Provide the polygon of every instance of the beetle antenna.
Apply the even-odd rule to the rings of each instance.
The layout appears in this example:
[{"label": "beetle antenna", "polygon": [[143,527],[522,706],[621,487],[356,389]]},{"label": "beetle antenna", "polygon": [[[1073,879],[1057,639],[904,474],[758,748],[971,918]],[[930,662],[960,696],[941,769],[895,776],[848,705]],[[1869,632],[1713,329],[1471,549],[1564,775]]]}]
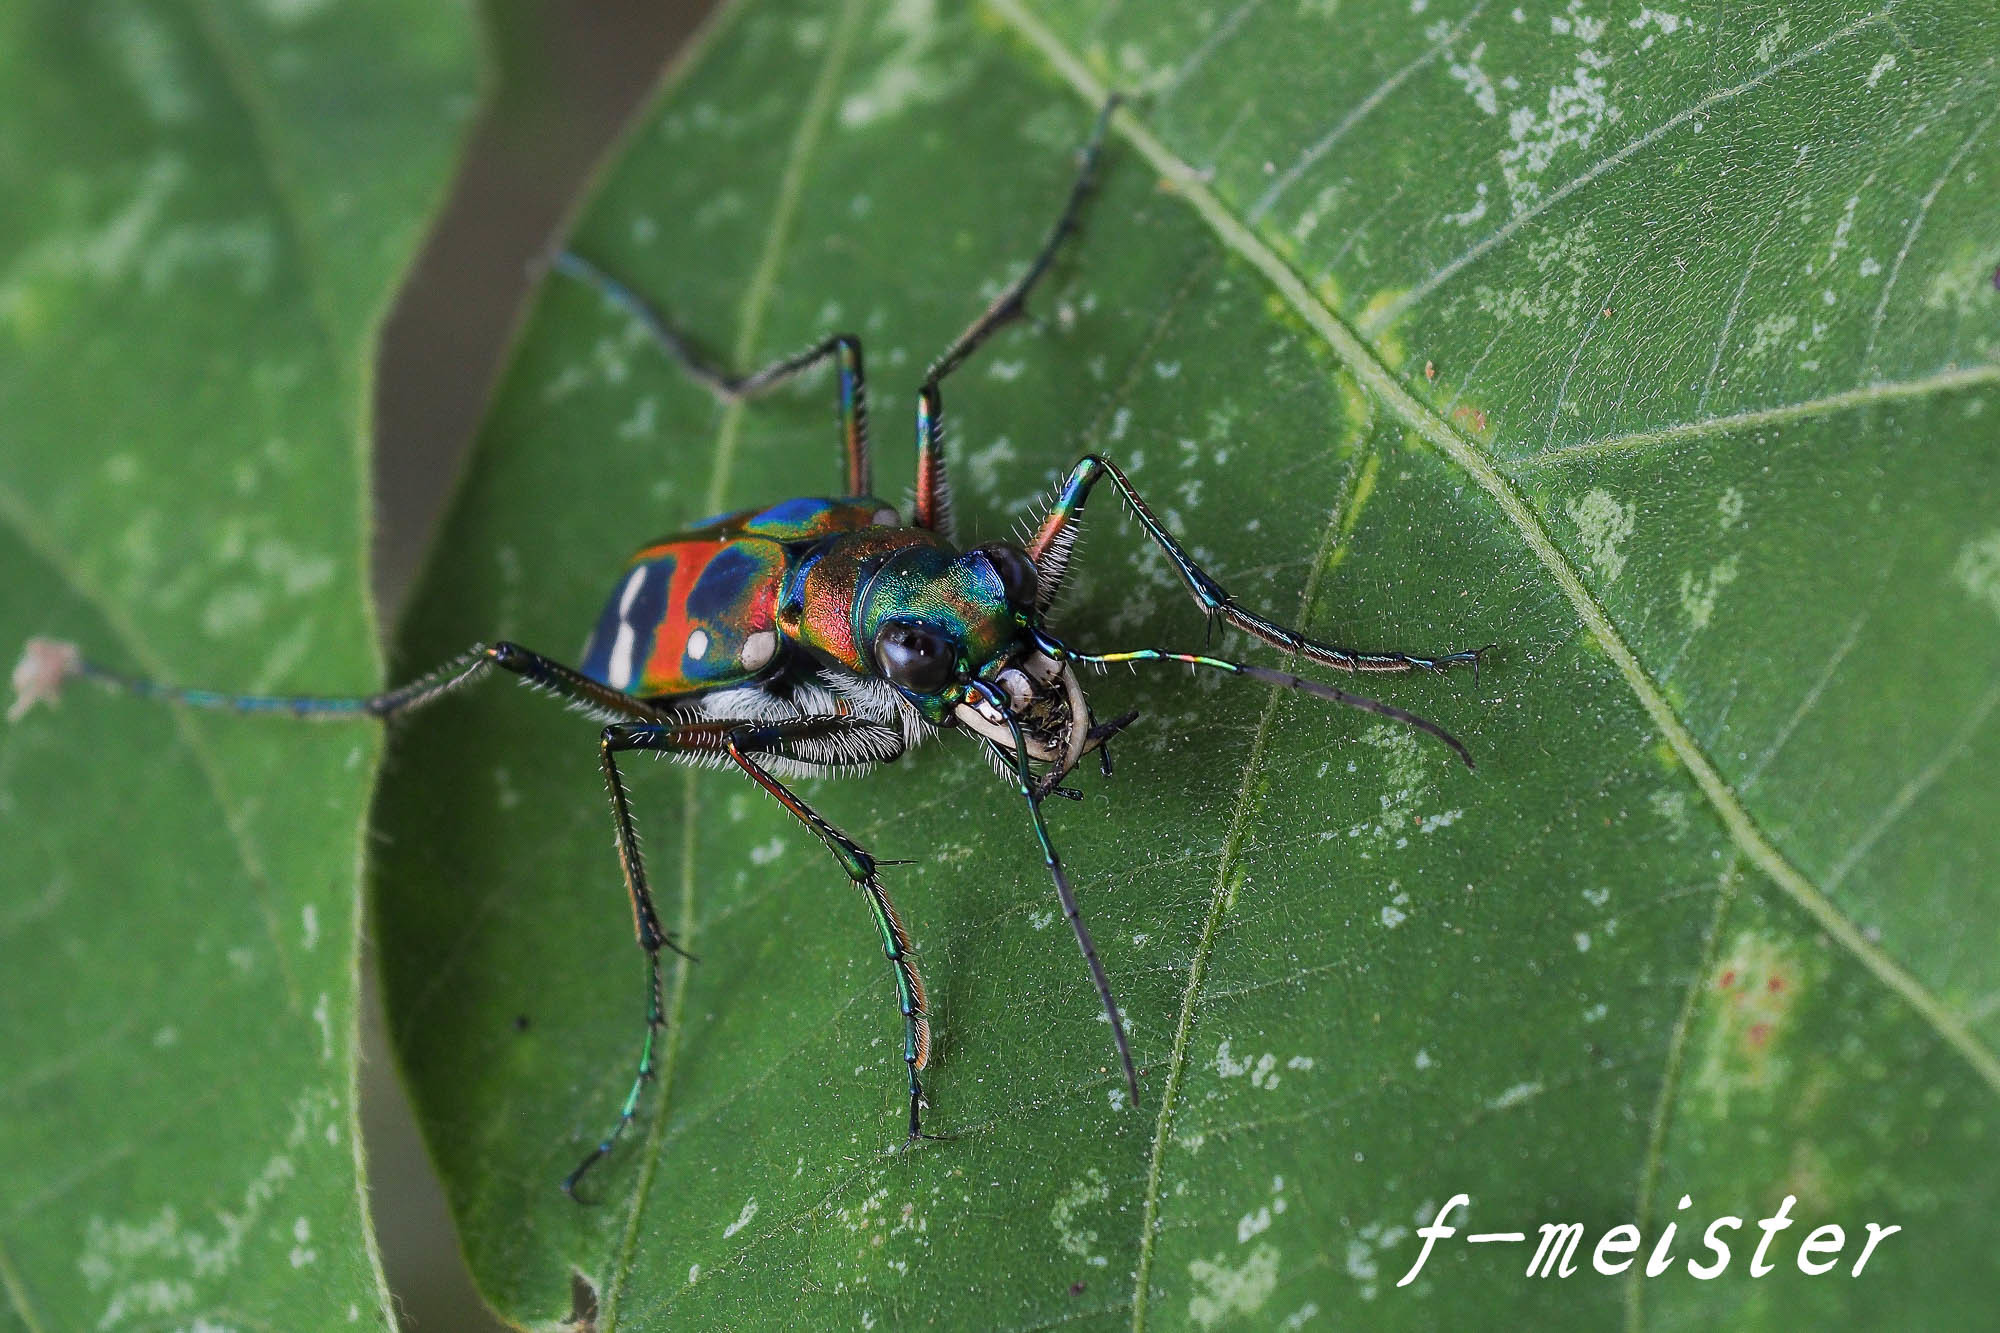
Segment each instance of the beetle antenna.
[{"label": "beetle antenna", "polygon": [[1051,840],[1040,809],[1042,794],[1028,767],[1027,745],[1019,723],[998,690],[981,680],[972,684],[998,711],[1012,734],[1014,750],[1009,758],[1016,777],[1017,788],[1027,804],[1033,826],[1055,886],[1062,911],[1072,927],[1107,1014],[1133,1106],[1138,1107],[1140,1100],[1138,1078],[1130,1051],[1128,1037],[1106,973],[1096,951],[1091,935],[1083,920],[1071,884]]},{"label": "beetle antenna", "polygon": [[1073,661],[1102,665],[1148,662],[1178,663],[1221,671],[1279,685],[1358,710],[1379,715],[1435,737],[1451,748],[1470,770],[1476,767],[1468,749],[1446,729],[1416,713],[1294,674],[1203,655],[1147,649],[1108,653],[1089,653],[1070,649],[1044,637],[1046,652],[1050,644]]}]

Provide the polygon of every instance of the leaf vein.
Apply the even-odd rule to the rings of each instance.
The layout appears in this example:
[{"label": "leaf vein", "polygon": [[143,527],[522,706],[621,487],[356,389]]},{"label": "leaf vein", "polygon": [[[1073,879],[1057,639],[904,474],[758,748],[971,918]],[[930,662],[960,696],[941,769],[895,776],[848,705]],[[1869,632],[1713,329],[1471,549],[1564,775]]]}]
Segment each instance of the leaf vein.
[{"label": "leaf vein", "polygon": [[[1658,1094],[1650,1120],[1637,1189],[1634,1220],[1642,1229],[1647,1225],[1664,1153],[1673,1100],[1677,1093],[1684,1060],[1686,1038],[1705,989],[1704,981],[1713,966],[1724,921],[1734,900],[1734,888],[1740,857],[1732,855],[1717,883],[1710,887],[1718,895],[1696,964],[1690,974],[1681,1009],[1671,1031]],[[1640,1333],[1643,1323],[1640,1277],[1644,1270],[1636,1266],[1628,1271],[1624,1295],[1626,1333]]]},{"label": "leaf vein", "polygon": [[2000,383],[2000,362],[1988,362],[1969,367],[1954,367],[1912,380],[1874,383],[1792,404],[1754,409],[1564,445],[1508,461],[1509,468],[1530,471],[1686,439],[1720,435],[1741,430],[1825,416],[1877,403],[1929,396],[1963,388]]},{"label": "leaf vein", "polygon": [[[2000,116],[2000,107],[1996,107],[1967,136],[1950,158],[1923,198],[1905,233],[1904,240],[1890,269],[1871,321],[1869,338],[1861,362],[1866,365],[1873,361],[1875,346],[1885,319],[1888,305],[1905,261],[1942,190],[1970,150]],[[1990,95],[1990,90],[1982,86],[1980,92]]]}]

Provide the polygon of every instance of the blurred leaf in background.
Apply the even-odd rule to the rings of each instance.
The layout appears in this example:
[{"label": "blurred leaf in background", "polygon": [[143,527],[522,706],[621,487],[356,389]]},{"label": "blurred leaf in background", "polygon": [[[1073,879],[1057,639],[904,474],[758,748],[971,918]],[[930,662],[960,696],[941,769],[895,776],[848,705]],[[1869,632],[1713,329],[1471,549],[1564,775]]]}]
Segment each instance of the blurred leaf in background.
[{"label": "blurred leaf in background", "polygon": [[[745,367],[842,328],[867,338],[883,489],[906,485],[909,396],[926,362],[1034,248],[1105,88],[1140,89],[1083,230],[1034,312],[946,387],[963,531],[1002,537],[1080,452],[1109,452],[1240,599],[1341,641],[1429,649],[1502,644],[1483,679],[1386,681],[1382,691],[1460,731],[1482,762],[1475,776],[1412,736],[1296,698],[1161,672],[1097,684],[1099,711],[1144,710],[1116,773],[1052,816],[1147,1067],[1142,1108],[1123,1107],[1105,1028],[1016,806],[978,758],[949,743],[808,798],[885,857],[938,1004],[931,1126],[956,1138],[899,1155],[899,1021],[862,908],[818,847],[740,778],[638,766],[631,779],[659,894],[698,963],[672,977],[673,1037],[640,1125],[578,1210],[554,1186],[615,1111],[637,1053],[643,994],[595,769],[595,728],[499,687],[442,707],[405,733],[377,805],[379,902],[392,1029],[482,1285],[520,1321],[565,1314],[573,1268],[598,1284],[602,1327],[1774,1326],[1978,1326],[1994,1295],[1994,929],[1995,481],[1995,32],[1962,6],[1361,5],[735,5],[636,128],[574,241]],[[551,287],[520,349],[396,653],[405,672],[493,635],[572,656],[629,548],[706,512],[836,486],[825,384],[726,410],[680,379],[636,326],[580,289]],[[1642,1225],[1798,1208],[1775,1274],[1525,1280],[1513,1248],[1448,1246],[1404,1289],[1416,1224],[1463,1190],[1468,1229]],[[1202,630],[1160,556],[1102,502],[1058,629],[1094,647],[1199,644]],[[1806,1223],[1901,1224],[1862,1277],[1804,1278],[1790,1260]]]},{"label": "blurred leaf in background", "polygon": [[[458,6],[402,3],[119,3],[0,9],[0,627],[9,654],[32,633],[76,639],[98,660],[147,675],[265,690],[366,688],[379,675],[365,581],[368,417],[375,328],[448,175],[477,87],[472,17]],[[378,748],[375,730],[202,716],[80,688],[0,732],[0,836],[6,847],[0,957],[8,998],[0,1030],[0,1265],[10,1328],[333,1327],[390,1321],[357,1184],[354,1048],[360,823]]]}]

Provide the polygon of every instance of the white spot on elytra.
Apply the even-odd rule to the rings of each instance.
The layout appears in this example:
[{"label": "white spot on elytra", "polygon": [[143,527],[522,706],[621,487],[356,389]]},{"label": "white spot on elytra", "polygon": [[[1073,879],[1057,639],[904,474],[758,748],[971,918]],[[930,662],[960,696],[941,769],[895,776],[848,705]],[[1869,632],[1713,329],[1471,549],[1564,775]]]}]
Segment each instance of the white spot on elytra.
[{"label": "white spot on elytra", "polygon": [[629,688],[633,681],[635,672],[634,655],[637,638],[635,629],[626,618],[651,570],[651,566],[641,566],[633,571],[622,590],[618,604],[619,624],[607,670],[609,681],[619,689]]},{"label": "white spot on elytra", "polygon": [[775,654],[777,639],[775,632],[766,630],[753,633],[746,638],[739,655],[739,662],[744,669],[754,671],[760,669],[768,663]]},{"label": "white spot on elytra", "polygon": [[710,645],[710,637],[705,630],[697,628],[689,635],[686,645],[686,655],[689,660],[699,661],[704,658]]}]

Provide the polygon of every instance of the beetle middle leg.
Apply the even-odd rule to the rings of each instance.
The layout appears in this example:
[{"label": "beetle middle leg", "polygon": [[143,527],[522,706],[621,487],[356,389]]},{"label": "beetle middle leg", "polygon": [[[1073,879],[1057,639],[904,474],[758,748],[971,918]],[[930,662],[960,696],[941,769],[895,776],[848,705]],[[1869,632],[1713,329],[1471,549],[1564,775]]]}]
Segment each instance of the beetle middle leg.
[{"label": "beetle middle leg", "polygon": [[[621,724],[606,728],[603,740],[607,776],[618,821],[620,857],[634,891],[635,913],[642,900],[649,902],[613,753],[634,750],[724,758],[734,763],[819,839],[866,898],[885,954],[892,967],[905,1029],[905,1059],[908,1075],[910,1139],[923,1138],[920,1116],[923,1094],[918,1072],[928,1065],[931,1047],[926,991],[915,966],[906,929],[877,873],[879,861],[785,786],[759,760],[759,756],[784,758],[807,764],[820,743],[847,735],[884,732],[883,724],[844,714],[766,722],[706,721],[682,724]],[[571,1178],[571,1182],[609,1149],[630,1115],[630,1100],[617,1128]],[[651,1072],[644,1064],[633,1095]],[[648,949],[655,971],[657,992],[657,954]],[[648,1059],[654,1029],[649,1018]]]},{"label": "beetle middle leg", "polygon": [[845,482],[849,496],[871,495],[872,469],[867,432],[865,380],[861,342],[854,334],[836,333],[799,353],[744,375],[736,375],[709,361],[690,337],[672,324],[664,314],[624,284],[580,256],[565,250],[551,260],[554,270],[588,286],[639,322],[685,374],[726,402],[756,397],[831,358],[836,362],[836,405],[845,459]]}]

